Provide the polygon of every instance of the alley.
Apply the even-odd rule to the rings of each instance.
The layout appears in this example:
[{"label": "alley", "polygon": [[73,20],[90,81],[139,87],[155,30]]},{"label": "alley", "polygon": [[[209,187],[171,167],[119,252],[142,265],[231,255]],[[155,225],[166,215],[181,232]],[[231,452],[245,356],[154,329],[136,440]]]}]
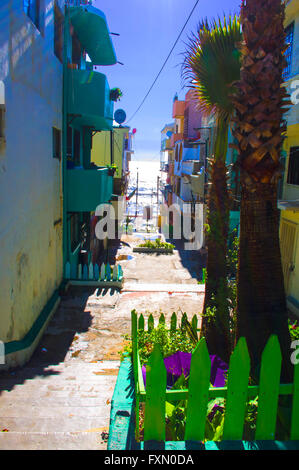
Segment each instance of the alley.
[{"label": "alley", "polygon": [[204,294],[203,285],[198,284],[196,277],[200,262],[199,255],[195,258],[191,252],[184,252],[180,248],[171,255],[164,255],[133,253],[132,248],[140,241],[132,236],[123,238],[124,243],[119,244],[114,255],[116,260],[122,265],[125,281],[122,291],[84,287],[70,287],[62,297],[60,305],[53,317],[36,351],[30,361],[24,367],[0,374],[0,432],[0,449],[106,449],[109,429],[110,405],[119,367],[119,353],[124,343],[123,335],[130,332],[130,313],[132,309],[145,314],[153,313],[155,320],[163,312],[168,320],[175,310],[179,315],[186,311],[191,317],[201,311]]}]

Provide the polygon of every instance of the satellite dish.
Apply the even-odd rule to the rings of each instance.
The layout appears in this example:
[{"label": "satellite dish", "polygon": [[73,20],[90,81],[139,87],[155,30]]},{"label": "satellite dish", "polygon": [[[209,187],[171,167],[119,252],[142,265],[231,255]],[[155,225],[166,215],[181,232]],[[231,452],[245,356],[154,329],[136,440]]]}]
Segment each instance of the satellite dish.
[{"label": "satellite dish", "polygon": [[172,131],[168,131],[166,134],[169,139],[172,135],[174,133]]},{"label": "satellite dish", "polygon": [[119,109],[115,111],[114,115],[114,119],[118,124],[122,124],[126,119],[126,114],[124,110],[123,109]]}]

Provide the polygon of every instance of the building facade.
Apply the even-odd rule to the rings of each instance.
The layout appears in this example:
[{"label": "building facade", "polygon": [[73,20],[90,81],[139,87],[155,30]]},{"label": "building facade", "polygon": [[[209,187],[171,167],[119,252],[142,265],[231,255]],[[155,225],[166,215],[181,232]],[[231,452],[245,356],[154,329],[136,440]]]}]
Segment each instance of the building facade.
[{"label": "building facade", "polygon": [[284,172],[282,181],[281,196],[278,205],[281,211],[280,228],[281,253],[288,307],[293,312],[299,314],[299,5],[296,0],[292,0],[287,3],[285,23],[288,47],[285,53],[287,64],[283,74],[285,80],[285,84],[294,104],[286,115],[287,125],[286,137],[284,143],[283,154]]},{"label": "building facade", "polygon": [[59,302],[61,289],[64,284],[66,262],[71,263],[71,275],[75,276],[79,262],[86,262],[92,259],[93,214],[101,203],[111,202],[113,197],[113,173],[105,164],[97,165],[91,161],[92,140],[97,131],[112,131],[114,102],[105,74],[95,70],[95,66],[113,65],[117,61],[105,15],[85,0],[55,0],[48,2],[41,0],[2,0],[0,7],[0,180],[1,201],[0,242],[2,251],[0,272],[1,298],[0,339],[5,348],[5,363],[0,366],[5,368],[23,364],[29,359]]},{"label": "building facade", "polygon": [[[1,113],[0,146],[0,194],[1,206],[0,229],[1,263],[0,272],[1,298],[0,338],[5,344],[6,366],[21,364],[30,356],[46,324],[40,316],[48,317],[58,303],[58,291],[63,275],[63,177],[61,139],[63,124],[62,104],[63,70],[57,39],[59,33],[55,26],[56,16],[53,5],[46,12],[43,2],[34,2],[19,0],[2,0],[0,7],[0,109]],[[62,1],[55,3],[58,9],[63,7]]]}]

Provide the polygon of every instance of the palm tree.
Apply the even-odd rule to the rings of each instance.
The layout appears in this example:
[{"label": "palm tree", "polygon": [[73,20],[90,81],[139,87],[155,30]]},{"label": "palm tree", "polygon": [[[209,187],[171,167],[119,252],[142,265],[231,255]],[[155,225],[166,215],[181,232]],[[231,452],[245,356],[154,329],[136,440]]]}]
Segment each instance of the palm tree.
[{"label": "palm tree", "polygon": [[285,48],[284,17],[284,3],[279,0],[243,0],[241,8],[241,21],[244,40],[240,49],[242,56],[241,78],[237,85],[238,93],[232,97],[236,112],[234,135],[238,142],[236,147],[239,153],[238,163],[240,170],[242,191],[241,198],[241,212],[239,262],[237,278],[237,337],[246,336],[254,371],[257,375],[259,366],[261,353],[270,334],[278,334],[284,360],[284,378],[290,378],[290,343],[284,285],[279,242],[279,212],[277,206],[277,186],[280,175],[280,157],[285,125],[282,117],[288,104],[286,91],[282,84],[282,72],[285,65],[283,54]]},{"label": "palm tree", "polygon": [[217,354],[224,360],[228,360],[231,350],[230,317],[228,299],[227,270],[227,252],[229,225],[229,194],[227,184],[226,153],[227,155],[229,123],[234,110],[230,96],[234,91],[232,83],[240,78],[240,54],[236,46],[242,39],[241,27],[238,18],[234,16],[219,22],[213,21],[210,26],[206,21],[199,26],[197,33],[192,35],[188,43],[183,64],[183,77],[187,82],[188,86],[192,87],[197,98],[199,109],[208,116],[214,115],[216,124],[216,134],[214,140],[214,157],[210,162],[209,174],[210,178],[207,221],[208,223],[207,242],[208,253],[206,286],[201,335],[206,338],[210,353]]}]

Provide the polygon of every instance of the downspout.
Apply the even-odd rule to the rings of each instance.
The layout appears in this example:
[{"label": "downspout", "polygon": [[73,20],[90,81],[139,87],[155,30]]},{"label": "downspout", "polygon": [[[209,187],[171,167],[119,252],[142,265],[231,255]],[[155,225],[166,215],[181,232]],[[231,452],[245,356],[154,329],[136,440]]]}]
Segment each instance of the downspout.
[{"label": "downspout", "polygon": [[110,132],[110,162],[112,166],[114,162],[114,149],[113,128]]},{"label": "downspout", "polygon": [[67,56],[68,34],[68,8],[65,4],[64,27],[63,57],[63,94],[62,111],[63,115],[62,136],[62,158],[63,192],[63,274],[65,278],[65,266],[68,259],[68,232],[67,209],[67,69]]}]

